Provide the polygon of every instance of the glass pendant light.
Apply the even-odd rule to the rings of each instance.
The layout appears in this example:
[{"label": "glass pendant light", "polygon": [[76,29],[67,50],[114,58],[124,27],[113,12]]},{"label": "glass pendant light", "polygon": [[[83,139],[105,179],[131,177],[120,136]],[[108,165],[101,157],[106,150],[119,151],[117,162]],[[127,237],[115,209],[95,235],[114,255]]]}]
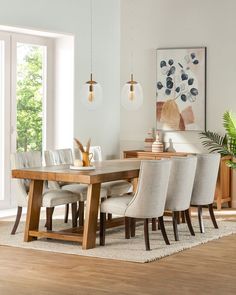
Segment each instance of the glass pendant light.
[{"label": "glass pendant light", "polygon": [[131,73],[131,77],[130,81],[126,82],[124,86],[123,87],[121,95],[121,102],[124,108],[128,110],[136,110],[140,108],[143,102],[143,93],[141,85],[136,81],[133,78],[133,73]]},{"label": "glass pendant light", "polygon": [[90,80],[85,83],[82,88],[81,93],[81,100],[83,104],[87,109],[92,110],[97,108],[102,102],[102,88],[100,84],[94,80],[93,79],[93,29],[93,5],[92,0],[90,0],[90,7],[91,27],[91,69]]}]

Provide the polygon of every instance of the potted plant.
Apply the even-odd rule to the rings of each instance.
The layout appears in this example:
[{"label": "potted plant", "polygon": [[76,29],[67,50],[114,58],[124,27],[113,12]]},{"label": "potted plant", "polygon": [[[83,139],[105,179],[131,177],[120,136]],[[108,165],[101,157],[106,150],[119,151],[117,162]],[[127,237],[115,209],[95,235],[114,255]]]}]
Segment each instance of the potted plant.
[{"label": "potted plant", "polygon": [[226,111],[223,116],[223,125],[225,129],[226,133],[223,137],[219,134],[215,132],[210,131],[202,132],[201,134],[201,138],[204,139],[202,143],[211,152],[217,152],[221,154],[223,156],[231,156],[232,160],[231,160],[227,161],[227,165],[233,169],[236,169],[236,162],[234,161],[233,160],[236,156],[236,114],[231,113],[233,112]]}]

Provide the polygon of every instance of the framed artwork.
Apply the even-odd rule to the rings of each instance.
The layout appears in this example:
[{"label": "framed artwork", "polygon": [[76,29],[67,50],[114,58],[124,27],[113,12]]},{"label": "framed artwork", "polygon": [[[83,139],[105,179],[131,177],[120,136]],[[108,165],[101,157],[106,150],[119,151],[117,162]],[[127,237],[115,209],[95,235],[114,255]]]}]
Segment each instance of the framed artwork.
[{"label": "framed artwork", "polygon": [[194,48],[157,49],[157,88],[156,95],[157,99],[156,106],[157,130],[169,130],[182,131],[186,130],[199,131],[205,130],[206,118],[206,47],[196,47]]}]

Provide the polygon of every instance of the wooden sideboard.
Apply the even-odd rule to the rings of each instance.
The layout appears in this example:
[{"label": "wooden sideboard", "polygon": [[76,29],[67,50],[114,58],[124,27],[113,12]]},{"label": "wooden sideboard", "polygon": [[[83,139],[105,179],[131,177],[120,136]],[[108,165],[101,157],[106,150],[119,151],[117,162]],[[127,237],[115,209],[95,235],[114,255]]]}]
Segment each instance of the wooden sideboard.
[{"label": "wooden sideboard", "polygon": [[[227,156],[222,158],[221,159],[220,167],[218,177],[216,188],[215,197],[215,202],[217,206],[217,209],[220,210],[222,206],[223,203],[227,203],[230,208],[231,206],[231,169],[226,165],[226,161],[230,159],[231,158]],[[123,151],[123,157],[126,158],[152,159],[156,159],[157,160],[163,158],[169,158],[174,156],[183,157],[187,156],[192,154],[193,153],[177,152],[164,152],[160,153],[143,151],[144,150],[130,150],[128,151]]]}]

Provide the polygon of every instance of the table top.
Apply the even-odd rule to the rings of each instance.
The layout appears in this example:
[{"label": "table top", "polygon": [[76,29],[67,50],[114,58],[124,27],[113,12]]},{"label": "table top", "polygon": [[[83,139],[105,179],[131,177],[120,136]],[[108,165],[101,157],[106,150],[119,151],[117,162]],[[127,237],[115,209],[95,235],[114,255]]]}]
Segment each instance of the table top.
[{"label": "table top", "polygon": [[102,183],[105,182],[123,179],[127,179],[138,178],[141,160],[110,160],[98,162],[93,162],[94,167],[95,165],[95,170],[87,171],[71,170],[68,165],[49,166],[34,168],[30,168],[16,169],[12,170],[12,177],[15,178],[37,180],[61,181],[68,182],[78,182],[88,184]]}]

